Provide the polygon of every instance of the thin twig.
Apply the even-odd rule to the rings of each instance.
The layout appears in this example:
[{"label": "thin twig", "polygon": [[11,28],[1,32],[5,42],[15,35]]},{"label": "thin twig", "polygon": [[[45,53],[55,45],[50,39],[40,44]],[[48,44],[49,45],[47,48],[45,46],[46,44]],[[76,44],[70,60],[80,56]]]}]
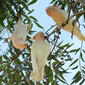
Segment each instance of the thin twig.
[{"label": "thin twig", "polygon": [[44,33],[46,33],[51,29],[56,26],[56,25],[57,24],[53,25]]},{"label": "thin twig", "polygon": [[73,21],[73,26],[71,38],[73,38],[74,27],[75,25]]},{"label": "thin twig", "polygon": [[54,48],[53,46],[51,53],[50,51],[49,57],[50,57],[56,46],[56,44],[58,41],[60,33],[61,28],[59,28],[56,30],[58,34],[56,39],[55,41]]},{"label": "thin twig", "polygon": [[52,34],[56,32],[56,30],[57,26],[47,37],[49,38]]},{"label": "thin twig", "polygon": [[67,22],[68,23],[70,16],[72,5],[72,3],[69,11],[68,16],[66,23]]}]

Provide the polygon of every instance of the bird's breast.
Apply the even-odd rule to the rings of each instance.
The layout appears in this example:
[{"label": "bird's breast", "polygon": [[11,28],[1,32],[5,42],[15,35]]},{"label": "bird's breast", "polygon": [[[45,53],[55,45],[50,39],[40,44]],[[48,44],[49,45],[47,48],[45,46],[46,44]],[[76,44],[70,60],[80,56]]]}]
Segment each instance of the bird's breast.
[{"label": "bird's breast", "polygon": [[32,44],[32,48],[31,49],[33,53],[34,51],[37,55],[41,56],[48,55],[50,51],[50,46],[48,42],[44,41],[38,41],[40,42],[35,42]]}]

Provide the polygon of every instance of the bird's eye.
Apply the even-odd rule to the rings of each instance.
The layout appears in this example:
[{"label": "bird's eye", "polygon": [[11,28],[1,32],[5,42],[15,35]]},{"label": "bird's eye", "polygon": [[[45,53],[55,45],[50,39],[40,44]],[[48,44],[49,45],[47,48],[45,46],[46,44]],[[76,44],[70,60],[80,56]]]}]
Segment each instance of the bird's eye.
[{"label": "bird's eye", "polygon": [[27,46],[27,44],[24,44],[24,46]]}]

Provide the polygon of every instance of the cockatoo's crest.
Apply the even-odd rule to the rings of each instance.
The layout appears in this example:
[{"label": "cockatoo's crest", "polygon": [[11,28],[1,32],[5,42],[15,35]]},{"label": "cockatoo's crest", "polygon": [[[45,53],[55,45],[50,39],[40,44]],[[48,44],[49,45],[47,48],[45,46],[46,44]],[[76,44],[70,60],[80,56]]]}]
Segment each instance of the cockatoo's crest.
[{"label": "cockatoo's crest", "polygon": [[67,20],[68,14],[68,13],[61,9],[61,8],[60,4],[59,6],[50,6],[46,8],[46,10],[49,16],[52,16],[56,14],[54,13],[61,13]]}]

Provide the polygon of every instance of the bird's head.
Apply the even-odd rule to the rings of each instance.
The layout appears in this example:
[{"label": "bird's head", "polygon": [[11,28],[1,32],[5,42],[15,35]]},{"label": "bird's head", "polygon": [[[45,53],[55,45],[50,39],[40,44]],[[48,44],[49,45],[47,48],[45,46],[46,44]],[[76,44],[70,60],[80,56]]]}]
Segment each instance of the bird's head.
[{"label": "bird's head", "polygon": [[44,33],[43,32],[39,32],[33,36],[32,40],[36,40],[34,41],[38,40],[37,41],[41,40],[45,40],[44,35]]},{"label": "bird's head", "polygon": [[56,6],[50,6],[46,8],[46,11],[49,16],[53,16],[55,11],[56,11]]},{"label": "bird's head", "polygon": [[46,8],[46,11],[49,16],[54,16],[58,11],[59,13],[60,7],[60,6],[50,6]]}]

